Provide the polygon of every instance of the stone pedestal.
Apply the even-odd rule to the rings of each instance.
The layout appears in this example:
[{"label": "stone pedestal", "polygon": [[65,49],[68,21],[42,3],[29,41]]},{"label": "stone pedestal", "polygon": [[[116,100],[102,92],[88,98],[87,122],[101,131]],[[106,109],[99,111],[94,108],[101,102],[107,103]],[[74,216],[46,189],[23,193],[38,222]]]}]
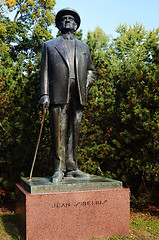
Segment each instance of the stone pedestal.
[{"label": "stone pedestal", "polygon": [[25,237],[26,240],[75,240],[73,239],[82,240],[90,240],[93,238],[102,238],[114,235],[125,235],[129,234],[130,226],[130,210],[129,189],[125,188],[106,189],[74,191],[39,193],[29,193],[21,186],[17,184],[16,187],[16,212],[18,227],[21,235]]}]

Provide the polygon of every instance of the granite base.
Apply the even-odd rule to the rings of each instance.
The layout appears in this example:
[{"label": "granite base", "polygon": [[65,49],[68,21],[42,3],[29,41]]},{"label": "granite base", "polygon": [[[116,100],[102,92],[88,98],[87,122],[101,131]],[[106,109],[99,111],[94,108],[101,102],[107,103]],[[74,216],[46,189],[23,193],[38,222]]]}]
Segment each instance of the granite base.
[{"label": "granite base", "polygon": [[117,189],[91,190],[81,191],[65,192],[43,193],[36,193],[32,194],[24,190],[25,189],[18,184],[16,186],[16,209],[17,223],[20,234],[27,240],[80,240],[90,240],[94,238],[102,238],[115,235],[125,235],[129,234],[130,228],[130,204],[129,189],[125,188]]}]

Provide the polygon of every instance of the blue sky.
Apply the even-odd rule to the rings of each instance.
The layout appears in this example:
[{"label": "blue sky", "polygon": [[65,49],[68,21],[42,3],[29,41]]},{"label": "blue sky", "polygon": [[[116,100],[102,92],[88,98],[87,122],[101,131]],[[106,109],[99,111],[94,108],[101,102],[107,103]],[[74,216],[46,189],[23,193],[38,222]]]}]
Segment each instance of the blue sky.
[{"label": "blue sky", "polygon": [[[80,27],[83,31],[83,37],[85,37],[88,31],[94,31],[98,25],[105,33],[109,35],[116,36],[116,32],[115,31],[117,27],[121,24],[127,23],[127,25],[134,25],[136,22],[142,24],[148,30],[159,27],[159,0],[56,0],[55,10],[56,14],[61,8],[70,7],[75,9],[79,13],[82,22]],[[52,27],[54,38],[56,35],[57,31],[56,27]]]}]

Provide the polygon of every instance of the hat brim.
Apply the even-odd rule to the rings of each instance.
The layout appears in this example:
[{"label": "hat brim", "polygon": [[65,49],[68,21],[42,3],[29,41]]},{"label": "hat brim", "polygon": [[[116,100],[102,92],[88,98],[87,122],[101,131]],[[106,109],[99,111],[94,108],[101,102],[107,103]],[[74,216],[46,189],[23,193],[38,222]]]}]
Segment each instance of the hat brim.
[{"label": "hat brim", "polygon": [[57,14],[55,20],[56,26],[59,30],[61,18],[66,15],[70,15],[74,17],[75,19],[75,21],[77,25],[77,29],[79,28],[81,20],[79,15],[74,9],[68,8],[63,8],[65,9],[61,9]]}]

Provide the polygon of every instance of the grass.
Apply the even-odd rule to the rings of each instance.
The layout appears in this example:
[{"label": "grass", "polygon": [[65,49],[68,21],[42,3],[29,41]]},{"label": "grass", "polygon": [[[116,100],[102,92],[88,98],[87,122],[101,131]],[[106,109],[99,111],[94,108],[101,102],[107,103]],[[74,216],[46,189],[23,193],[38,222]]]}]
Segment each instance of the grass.
[{"label": "grass", "polygon": [[[130,235],[128,236],[119,236],[121,237],[115,236],[103,239],[92,239],[95,240],[158,240],[159,238],[159,212],[157,208],[156,211],[152,212],[153,211],[133,212],[132,210],[131,215],[131,223],[130,221],[131,228]],[[0,240],[23,240],[18,234],[18,233],[15,222],[15,214],[7,210],[3,211],[0,208]]]},{"label": "grass", "polygon": [[0,240],[13,240],[13,239],[17,240],[21,240],[23,239],[19,236],[16,226],[15,219],[15,215],[14,213],[10,214],[1,214],[0,212]]},{"label": "grass", "polygon": [[153,218],[150,216],[145,217],[141,217],[140,219],[139,215],[137,219],[131,219],[131,224],[132,236],[139,235],[140,235],[140,239],[159,239],[159,219],[155,218]]}]

